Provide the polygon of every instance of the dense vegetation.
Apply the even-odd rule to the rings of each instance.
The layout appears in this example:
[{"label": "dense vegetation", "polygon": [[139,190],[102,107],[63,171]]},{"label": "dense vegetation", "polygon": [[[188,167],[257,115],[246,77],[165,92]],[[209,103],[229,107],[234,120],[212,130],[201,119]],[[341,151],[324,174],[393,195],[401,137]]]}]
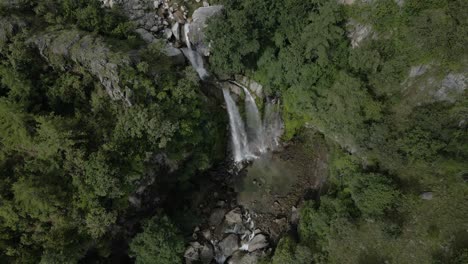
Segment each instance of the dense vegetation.
[{"label": "dense vegetation", "polygon": [[[468,244],[467,224],[468,210],[467,204],[468,142],[467,123],[468,103],[466,90],[450,101],[431,96],[439,91],[441,80],[450,74],[466,73],[468,66],[468,30],[467,1],[459,0],[426,1],[412,0],[399,1],[389,0],[365,1],[370,3],[356,3],[350,6],[339,5],[335,1],[319,0],[301,1],[236,0],[220,2],[226,6],[224,14],[212,20],[207,33],[212,42],[213,54],[210,58],[211,68],[220,76],[243,72],[264,84],[272,94],[279,94],[284,102],[283,108],[287,131],[285,140],[297,136],[305,125],[322,133],[329,139],[333,154],[329,180],[330,188],[320,200],[307,202],[302,209],[298,242],[288,237],[279,243],[272,263],[303,263],[304,255],[311,254],[316,263],[429,263],[463,263],[466,259]],[[359,24],[370,26],[371,34],[354,47],[346,34]],[[430,65],[430,72],[418,78],[408,78],[410,66]],[[421,199],[420,194],[429,190],[434,197],[430,200]]]},{"label": "dense vegetation", "polygon": [[[197,170],[206,169],[216,156],[212,150],[225,127],[222,118],[207,114],[212,106],[199,91],[199,82],[195,71],[173,65],[161,52],[160,44],[138,47],[141,42],[132,32],[133,26],[116,10],[104,11],[98,1],[47,0],[43,1],[17,1],[15,5],[2,4],[0,11],[0,254],[1,263],[75,263],[80,259],[86,263],[109,257],[116,240],[131,240],[139,226],[127,227],[126,220],[138,223],[141,217],[151,218],[130,246],[137,263],[152,263],[156,259],[167,259],[167,264],[181,258],[180,251],[184,244],[180,235],[171,235],[173,224],[161,214],[159,204],[147,204],[142,217],[129,202],[129,197],[140,187],[152,184],[156,197],[167,195],[171,188],[183,186]],[[93,69],[86,56],[96,59],[108,58],[118,66],[116,73],[120,86],[133,92],[124,98],[110,97]],[[56,52],[76,36],[81,36],[80,49],[70,46],[66,54],[61,56]],[[126,53],[131,48],[139,48],[138,58],[132,61]],[[37,40],[46,36],[56,39],[40,48]],[[151,243],[152,251],[146,251],[145,243]],[[159,251],[155,248],[154,240],[159,241]],[[167,255],[169,251],[178,256]],[[108,74],[103,67],[102,74]]]},{"label": "dense vegetation", "polygon": [[[468,68],[468,2],[464,0],[376,0],[345,6],[333,0],[218,0],[226,7],[221,15],[212,19],[206,33],[212,41],[211,72],[223,77],[242,73],[262,83],[269,94],[280,96],[286,129],[284,140],[310,140],[310,129],[328,140],[331,156],[328,182],[321,199],[304,201],[296,234],[286,235],[280,240],[273,256],[263,261],[277,264],[298,263],[468,263],[468,185],[468,101],[466,89],[461,91],[440,90],[443,80],[466,73]],[[134,33],[135,26],[117,9],[102,9],[99,0],[9,0],[0,2],[0,263],[111,263],[116,259],[132,258],[136,263],[181,263],[184,249],[183,224],[194,220],[179,209],[168,210],[160,202],[171,195],[180,196],[189,190],[194,175],[208,168],[224,155],[226,117],[216,101],[202,94],[195,70],[175,64],[164,55],[162,43],[147,45]],[[368,26],[369,35],[356,44],[347,35],[361,25]],[[424,73],[409,78],[408,74],[417,64],[425,67]]]}]

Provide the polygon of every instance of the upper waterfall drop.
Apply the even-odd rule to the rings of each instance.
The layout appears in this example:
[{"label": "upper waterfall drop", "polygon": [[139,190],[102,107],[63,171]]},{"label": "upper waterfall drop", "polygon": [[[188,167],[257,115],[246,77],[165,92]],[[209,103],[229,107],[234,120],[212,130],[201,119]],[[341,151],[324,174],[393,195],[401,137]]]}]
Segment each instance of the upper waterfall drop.
[{"label": "upper waterfall drop", "polygon": [[185,42],[187,47],[181,49],[184,55],[187,57],[191,64],[197,72],[201,80],[203,80],[210,76],[209,75],[208,71],[205,69],[203,59],[201,55],[197,51],[192,49],[192,46],[189,37],[190,28],[190,24],[186,23],[184,26],[184,34]]}]

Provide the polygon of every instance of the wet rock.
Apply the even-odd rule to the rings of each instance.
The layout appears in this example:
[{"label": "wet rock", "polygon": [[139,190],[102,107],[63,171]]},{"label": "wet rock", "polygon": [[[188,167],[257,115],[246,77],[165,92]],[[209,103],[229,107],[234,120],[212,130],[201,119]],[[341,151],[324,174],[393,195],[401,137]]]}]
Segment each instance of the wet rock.
[{"label": "wet rock", "polygon": [[420,195],[421,199],[426,200],[432,200],[433,198],[433,193],[431,192],[424,192]]},{"label": "wet rock", "polygon": [[242,212],[240,208],[235,208],[225,215],[225,220],[228,225],[239,224],[243,223],[242,222]]},{"label": "wet rock", "polygon": [[176,40],[180,40],[180,30],[179,23],[176,22],[172,27],[171,29],[172,33],[176,39]]},{"label": "wet rock", "polygon": [[217,226],[222,222],[226,211],[223,209],[218,208],[214,210],[213,211],[209,219],[209,224],[212,226]]},{"label": "wet rock", "polygon": [[221,241],[218,245],[221,251],[222,255],[226,257],[226,258],[231,256],[233,253],[239,249],[239,241],[238,236],[234,234],[230,234]]},{"label": "wet rock", "polygon": [[235,78],[236,81],[246,87],[252,92],[253,92],[255,96],[259,98],[263,98],[264,97],[263,90],[263,86],[259,83],[245,76],[240,75],[236,75]]},{"label": "wet rock", "polygon": [[210,245],[205,244],[201,250],[200,253],[200,259],[202,263],[207,264],[211,263],[214,257],[214,254],[213,247]]},{"label": "wet rock", "polygon": [[248,244],[248,251],[251,252],[267,247],[269,243],[268,242],[266,236],[262,234],[257,234]]}]

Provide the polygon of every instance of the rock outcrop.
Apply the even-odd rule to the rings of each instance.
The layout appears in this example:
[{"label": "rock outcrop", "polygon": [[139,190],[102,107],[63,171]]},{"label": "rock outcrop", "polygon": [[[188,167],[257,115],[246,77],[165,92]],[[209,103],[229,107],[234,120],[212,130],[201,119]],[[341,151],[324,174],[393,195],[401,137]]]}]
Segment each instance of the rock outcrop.
[{"label": "rock outcrop", "polygon": [[188,35],[190,42],[196,46],[197,51],[201,54],[205,56],[209,56],[210,52],[209,43],[206,43],[206,40],[204,31],[207,26],[207,22],[209,18],[221,12],[224,6],[218,5],[213,5],[215,6],[202,7],[195,10],[192,17],[193,21],[190,24],[190,30]]},{"label": "rock outcrop", "polygon": [[119,72],[119,68],[126,65],[129,65],[130,61],[129,57],[111,52],[101,39],[88,34],[83,33],[77,30],[62,30],[34,36],[28,41],[34,44],[39,50],[40,54],[48,61],[51,66],[60,68],[63,70],[79,65],[85,68],[100,81],[105,88],[110,97],[114,100],[123,100],[129,105],[131,105],[128,95],[120,86]]},{"label": "rock outcrop", "polygon": [[360,43],[364,40],[369,37],[375,37],[375,34],[370,25],[364,25],[357,22],[353,20],[352,20],[347,23],[348,33],[348,37],[351,41],[351,45],[353,49],[354,48],[359,47]]}]

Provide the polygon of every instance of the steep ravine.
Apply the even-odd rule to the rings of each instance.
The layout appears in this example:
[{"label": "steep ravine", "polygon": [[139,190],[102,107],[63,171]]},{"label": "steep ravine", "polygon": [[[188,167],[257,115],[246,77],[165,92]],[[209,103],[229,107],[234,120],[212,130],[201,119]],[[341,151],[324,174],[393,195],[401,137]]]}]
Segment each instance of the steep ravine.
[{"label": "steep ravine", "polygon": [[[227,81],[221,81],[207,71],[205,58],[210,54],[209,44],[204,43],[203,29],[208,17],[214,15],[221,10],[222,6],[205,6],[195,10],[192,17],[184,12],[184,20],[177,19],[175,15],[179,10],[187,10],[184,6],[173,6],[170,1],[163,1],[152,8],[142,8],[145,14],[136,19],[134,10],[141,6],[134,0],[134,5],[127,3],[122,8],[132,7],[127,13],[130,19],[135,19],[139,25],[144,25],[136,30],[146,42],[160,41],[161,33],[166,37],[166,52],[177,62],[180,50],[198,74],[203,84],[205,94],[218,97],[214,100],[220,101],[219,95],[222,90],[229,127],[230,136],[226,138],[227,152],[227,162],[219,165],[197,177],[190,188],[184,190],[184,197],[167,197],[164,207],[174,219],[195,217],[197,225],[189,224],[183,227],[190,241],[184,254],[186,263],[256,263],[260,259],[271,254],[279,238],[289,230],[293,230],[298,220],[298,207],[306,194],[316,193],[320,187],[327,172],[328,155],[326,145],[320,136],[299,138],[285,145],[279,142],[284,129],[280,113],[281,99],[264,95],[263,86],[245,76],[236,76]],[[166,19],[161,28],[153,26],[154,31],[148,31],[146,24],[140,21],[147,17],[146,12],[156,12]],[[114,5],[112,1],[106,1],[106,5]],[[182,207],[185,213],[179,212]]]}]

